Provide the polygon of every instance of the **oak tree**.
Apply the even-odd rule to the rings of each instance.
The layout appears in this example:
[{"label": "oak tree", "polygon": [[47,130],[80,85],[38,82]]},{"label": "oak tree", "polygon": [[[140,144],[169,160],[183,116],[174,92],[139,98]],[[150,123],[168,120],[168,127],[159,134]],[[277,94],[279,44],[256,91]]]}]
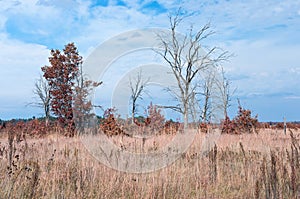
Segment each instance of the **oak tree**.
[{"label": "oak tree", "polygon": [[79,67],[82,63],[82,58],[79,54],[77,49],[74,43],[70,43],[65,46],[62,52],[58,49],[50,51],[51,55],[49,58],[50,66],[46,66],[42,67],[43,75],[48,82],[50,87],[50,94],[51,98],[50,103],[53,114],[57,116],[60,123],[64,126],[74,127],[72,106],[73,100],[73,87],[75,83],[74,81],[78,72]]}]

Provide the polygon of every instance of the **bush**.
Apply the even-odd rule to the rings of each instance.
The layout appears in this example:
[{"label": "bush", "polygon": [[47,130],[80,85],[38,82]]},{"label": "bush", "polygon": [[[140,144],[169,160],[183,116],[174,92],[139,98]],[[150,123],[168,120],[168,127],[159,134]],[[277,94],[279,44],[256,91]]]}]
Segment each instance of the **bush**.
[{"label": "bush", "polygon": [[222,123],[222,133],[231,133],[235,134],[246,133],[257,133],[257,130],[259,126],[259,123],[257,118],[258,116],[257,115],[254,117],[251,116],[251,111],[247,109],[242,108],[242,107],[243,106],[239,105],[238,109],[238,114],[232,121],[227,115],[224,121]]},{"label": "bush", "polygon": [[222,130],[221,132],[223,133],[232,134],[236,134],[238,133],[237,130],[236,132],[237,128],[236,124],[234,120],[231,121],[229,117],[227,115],[225,119],[222,123]]},{"label": "bush", "polygon": [[116,135],[124,134],[123,133],[123,131],[118,124],[116,120],[115,115],[116,110],[114,108],[110,108],[104,111],[103,119],[100,124],[100,128],[104,133],[105,134],[109,136]]}]

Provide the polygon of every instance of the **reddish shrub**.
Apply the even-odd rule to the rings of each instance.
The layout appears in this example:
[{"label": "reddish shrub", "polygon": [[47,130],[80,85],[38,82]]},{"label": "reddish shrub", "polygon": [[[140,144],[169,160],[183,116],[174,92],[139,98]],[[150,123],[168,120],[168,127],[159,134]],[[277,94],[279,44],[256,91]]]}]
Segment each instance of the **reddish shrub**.
[{"label": "reddish shrub", "polygon": [[208,133],[209,125],[210,124],[206,123],[202,122],[204,123],[200,123],[198,128],[199,128],[202,133]]},{"label": "reddish shrub", "polygon": [[170,134],[175,134],[179,131],[180,127],[180,123],[179,122],[175,122],[171,120],[169,120],[165,122],[163,130],[161,133]]},{"label": "reddish shrub", "polygon": [[233,119],[232,122],[228,116],[226,116],[225,120],[222,122],[221,127],[221,131],[222,133],[233,134],[231,133],[235,134],[240,133],[237,130],[237,125]]},{"label": "reddish shrub", "polygon": [[243,109],[240,105],[239,108],[238,116],[234,119],[238,129],[236,130],[239,130],[245,133],[248,133],[257,132],[258,125],[259,125],[257,117],[258,117],[257,115],[254,117],[251,116],[251,111],[246,109]]},{"label": "reddish shrub", "polygon": [[257,130],[259,126],[259,123],[257,118],[258,116],[257,115],[254,117],[251,116],[251,111],[243,108],[242,108],[240,104],[239,107],[238,115],[232,120],[227,116],[223,122],[222,123],[222,133],[231,133],[235,134],[246,133],[253,133],[253,132],[257,133]]},{"label": "reddish shrub", "polygon": [[116,110],[113,108],[109,108],[104,112],[103,119],[100,124],[100,128],[105,134],[109,136],[122,134],[124,133],[123,131],[118,124],[116,120],[115,115]]}]

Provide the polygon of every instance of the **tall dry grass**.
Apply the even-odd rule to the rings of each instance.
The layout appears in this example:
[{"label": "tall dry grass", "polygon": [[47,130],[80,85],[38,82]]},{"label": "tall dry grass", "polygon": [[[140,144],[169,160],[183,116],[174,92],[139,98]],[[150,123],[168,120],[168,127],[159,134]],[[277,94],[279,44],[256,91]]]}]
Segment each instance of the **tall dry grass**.
[{"label": "tall dry grass", "polygon": [[[210,134],[198,133],[193,144],[186,153],[182,154],[178,160],[171,165],[155,172],[143,174],[131,174],[113,170],[101,164],[91,156],[82,144],[78,137],[68,138],[54,134],[41,138],[24,138],[19,139],[17,135],[2,136],[0,140],[0,198],[300,198],[300,149],[299,145],[300,133],[294,132],[288,135],[272,130],[266,130],[256,134],[231,135],[223,134]],[[142,143],[132,138],[113,136],[112,141],[119,145],[123,144],[127,150],[141,150],[145,152],[157,150],[171,140],[173,135],[158,135]]]}]

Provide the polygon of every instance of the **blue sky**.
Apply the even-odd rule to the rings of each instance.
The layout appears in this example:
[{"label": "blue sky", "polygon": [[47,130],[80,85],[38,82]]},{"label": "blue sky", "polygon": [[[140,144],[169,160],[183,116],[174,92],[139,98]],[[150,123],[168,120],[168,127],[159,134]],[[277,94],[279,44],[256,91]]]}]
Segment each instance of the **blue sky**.
[{"label": "blue sky", "polygon": [[43,0],[26,0],[22,1],[0,0],[0,83],[1,87],[0,100],[0,119],[25,118],[36,116],[42,116],[42,109],[25,106],[34,100],[32,92],[35,79],[39,77],[41,66],[48,64],[49,49],[62,47],[69,42],[75,42],[81,54],[85,58],[102,42],[119,33],[135,29],[153,27],[164,28],[168,27],[168,13],[173,12],[181,6],[184,12],[192,14],[186,19],[180,31],[184,32],[192,24],[196,30],[209,21],[216,32],[207,43],[219,46],[235,54],[224,66],[227,76],[231,79],[232,87],[237,88],[232,102],[231,115],[236,113],[237,98],[239,98],[244,106],[252,110],[254,114],[258,114],[260,121],[281,121],[284,116],[290,121],[300,120],[300,58],[300,1],[290,0],[267,0],[263,1],[251,0],[199,0],[181,1],[159,0],[155,1],[139,0]]}]

